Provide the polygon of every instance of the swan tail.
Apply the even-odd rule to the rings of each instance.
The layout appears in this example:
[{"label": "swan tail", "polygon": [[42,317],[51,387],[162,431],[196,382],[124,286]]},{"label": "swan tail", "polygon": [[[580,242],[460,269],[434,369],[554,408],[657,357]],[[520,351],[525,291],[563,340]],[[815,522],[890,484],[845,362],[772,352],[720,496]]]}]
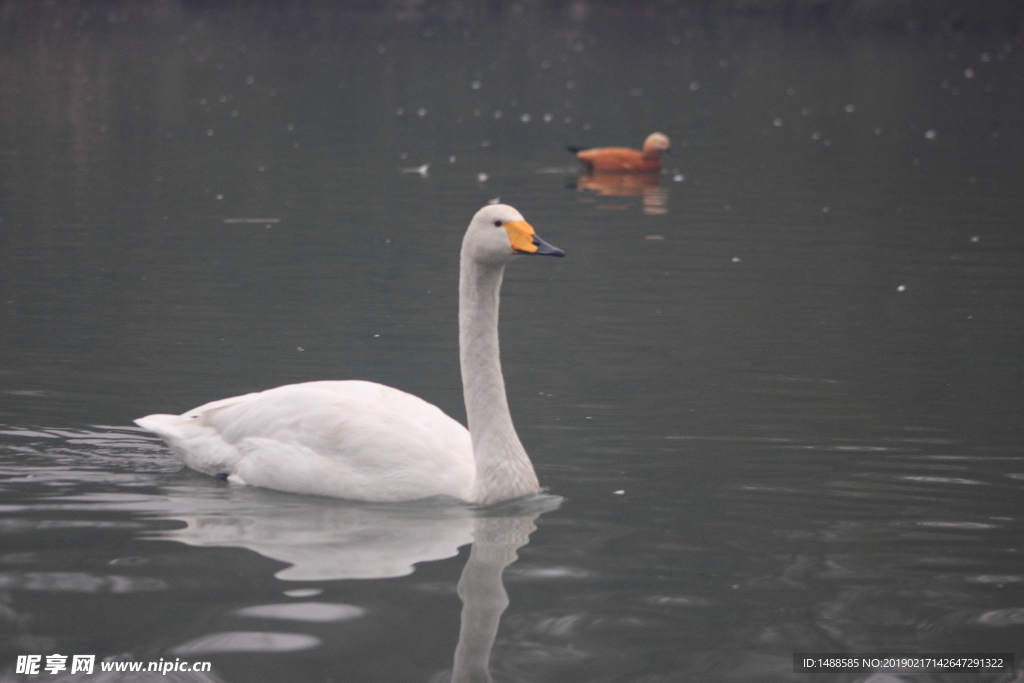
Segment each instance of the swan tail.
[{"label": "swan tail", "polygon": [[182,460],[189,468],[212,475],[233,473],[241,457],[237,448],[225,441],[217,431],[203,424],[195,418],[182,415],[154,414],[134,420],[135,424],[159,436]]},{"label": "swan tail", "polygon": [[135,424],[155,434],[168,442],[173,439],[183,439],[185,436],[179,425],[183,421],[181,416],[166,414],[154,414],[133,420]]}]

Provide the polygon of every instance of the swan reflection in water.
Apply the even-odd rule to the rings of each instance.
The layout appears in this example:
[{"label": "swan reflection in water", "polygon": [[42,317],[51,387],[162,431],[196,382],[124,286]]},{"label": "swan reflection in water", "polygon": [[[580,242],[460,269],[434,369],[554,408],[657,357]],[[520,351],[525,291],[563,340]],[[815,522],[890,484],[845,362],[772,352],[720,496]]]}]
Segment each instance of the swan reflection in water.
[{"label": "swan reflection in water", "polygon": [[[451,676],[452,683],[486,683],[492,680],[487,666],[500,619],[509,602],[502,580],[502,571],[517,558],[517,550],[527,543],[539,516],[560,506],[563,498],[542,494],[481,509],[439,499],[392,505],[356,503],[325,498],[304,497],[253,488],[168,487],[168,495],[101,494],[89,502],[106,509],[128,509],[186,523],[183,528],[152,533],[147,538],[181,542],[195,547],[241,547],[290,565],[274,574],[284,581],[326,581],[346,579],[380,579],[409,575],[417,563],[455,557],[462,545],[473,544],[458,584],[458,593],[463,603],[460,633]],[[170,654],[197,660],[216,653],[285,652],[319,647],[322,641],[311,634],[232,631],[204,634],[174,647]],[[297,614],[307,606],[306,621],[323,621],[315,617],[327,607],[349,607],[357,616],[362,610],[352,606],[294,602],[283,605],[250,606],[235,612],[243,616],[283,611],[284,606]],[[146,674],[97,673],[83,677],[79,674],[54,677],[54,683],[121,683],[147,681]],[[222,683],[215,673],[172,672],[159,679],[168,683]],[[431,680],[448,682],[447,672]]]},{"label": "swan reflection in water", "polygon": [[409,575],[418,563],[455,557],[460,547],[473,542],[485,520],[538,516],[560,506],[562,497],[542,494],[481,509],[444,499],[430,499],[410,503],[380,504],[350,502],[327,498],[297,496],[247,487],[228,487],[222,495],[198,498],[191,495],[162,499],[163,517],[184,522],[183,528],[149,534],[150,539],[175,541],[198,547],[241,547],[289,565],[274,575],[285,581],[324,581],[348,579],[378,579]]},{"label": "swan reflection in water", "polygon": [[621,197],[638,196],[642,198],[643,212],[649,214],[667,214],[668,189],[661,185],[661,173],[593,173],[579,176],[574,183],[577,190],[595,193],[602,197]]},{"label": "swan reflection in water", "polygon": [[185,514],[173,514],[172,518],[185,522],[185,528],[155,533],[150,538],[176,541],[197,547],[241,547],[289,565],[274,574],[279,579],[289,581],[326,581],[348,579],[376,579],[402,576],[412,573],[415,563],[445,559],[457,555],[459,548],[473,541],[474,520],[471,508],[437,500],[400,504],[368,504],[313,497],[303,497],[257,489],[232,487],[228,498],[211,500]]},{"label": "swan reflection in water", "polygon": [[[488,665],[500,618],[509,603],[501,572],[517,559],[517,551],[528,542],[538,516],[561,505],[562,497],[541,495],[509,502],[477,512],[467,506],[436,500],[397,505],[356,504],[294,497],[243,488],[237,494],[268,501],[241,512],[236,505],[185,517],[186,528],[160,533],[160,537],[198,546],[240,546],[291,565],[275,574],[280,579],[302,581],[399,577],[411,573],[417,563],[456,556],[460,547],[472,542],[471,552],[458,583],[458,594],[463,603],[460,633],[454,659],[451,683],[486,683],[491,681]],[[195,655],[203,651],[202,643],[218,642],[205,637],[176,649],[176,653]]]},{"label": "swan reflection in water", "polygon": [[479,517],[475,519],[474,539],[469,558],[464,568],[458,584],[458,594],[463,603],[459,638],[454,657],[451,683],[490,683],[489,660],[501,616],[509,603],[502,579],[502,571],[517,559],[517,551],[528,542],[530,534],[536,529],[534,522],[540,513],[509,517]]},{"label": "swan reflection in water", "polygon": [[[159,536],[197,546],[242,546],[267,557],[291,564],[275,575],[282,580],[321,580],[386,578],[410,574],[417,563],[456,556],[461,545],[473,543],[458,585],[458,594],[463,603],[459,640],[454,655],[451,683],[490,683],[489,660],[501,616],[509,603],[502,579],[503,570],[517,559],[517,551],[528,542],[538,516],[560,506],[562,497],[543,495],[512,501],[474,513],[473,508],[437,500],[398,505],[343,504],[330,500],[311,500],[244,488],[236,493],[259,500],[273,499],[272,504],[260,505],[243,512],[235,506],[181,518],[188,526]],[[196,654],[200,651],[185,644],[175,653]],[[207,638],[192,642],[212,642]]]}]

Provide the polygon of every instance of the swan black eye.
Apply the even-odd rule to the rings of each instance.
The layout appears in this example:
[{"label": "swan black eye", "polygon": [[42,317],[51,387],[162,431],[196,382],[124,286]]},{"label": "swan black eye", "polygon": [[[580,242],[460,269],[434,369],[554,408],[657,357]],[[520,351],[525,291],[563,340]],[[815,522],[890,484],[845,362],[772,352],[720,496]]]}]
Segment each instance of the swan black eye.
[{"label": "swan black eye", "polygon": [[502,221],[499,220],[495,220],[494,223],[493,223],[495,227],[500,227],[503,225]]}]

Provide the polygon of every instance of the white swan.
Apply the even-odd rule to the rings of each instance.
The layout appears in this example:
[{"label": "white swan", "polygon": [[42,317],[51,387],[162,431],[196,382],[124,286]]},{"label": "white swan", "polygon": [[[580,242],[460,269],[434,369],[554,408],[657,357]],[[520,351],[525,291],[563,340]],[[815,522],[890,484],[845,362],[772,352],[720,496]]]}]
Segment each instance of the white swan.
[{"label": "white swan", "polygon": [[563,256],[563,252],[539,239],[533,229],[511,205],[488,205],[474,215],[461,245],[459,291],[459,335],[461,370],[469,430],[423,399],[390,387],[366,381],[320,381],[295,384],[209,403],[179,415],[155,414],[135,420],[136,424],[160,436],[190,468],[236,482],[291,492],[379,502],[408,501],[442,494],[482,505],[537,493],[540,485],[531,463],[515,431],[509,411],[499,357],[498,324],[499,293],[505,266],[517,253]]}]

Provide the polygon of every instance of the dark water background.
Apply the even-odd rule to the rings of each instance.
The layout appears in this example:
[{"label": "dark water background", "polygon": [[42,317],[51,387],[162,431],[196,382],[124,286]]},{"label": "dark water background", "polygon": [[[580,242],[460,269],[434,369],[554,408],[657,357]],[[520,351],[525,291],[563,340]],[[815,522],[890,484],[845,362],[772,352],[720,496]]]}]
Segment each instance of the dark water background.
[{"label": "dark water background", "polygon": [[[496,681],[1020,681],[1018,674],[793,674],[793,652],[1013,652],[1024,657],[1024,230],[1024,43],[1014,30],[858,30],[748,16],[704,17],[603,5],[470,5],[438,15],[414,3],[378,10],[307,4],[201,6],[162,3],[5,7],[0,33],[0,668],[12,682],[16,655],[63,653],[152,660],[181,657],[214,661],[214,673],[178,681],[447,681],[460,628],[459,575],[484,566],[478,594],[494,596],[503,561],[520,556],[503,574],[510,601],[495,638],[489,667]],[[502,356],[515,424],[550,494],[539,508],[500,512],[516,529],[495,532],[460,507],[367,506],[231,487],[188,471],[130,420],[152,412],[180,412],[210,400],[296,381],[343,377],[375,380],[418,394],[463,420],[457,357],[457,251],[472,212],[495,197],[514,205],[567,259],[520,259],[508,269],[502,304]],[[580,178],[564,145],[637,145],[654,129],[671,136],[675,153],[657,179]],[[482,534],[493,532],[505,560],[488,560]],[[113,680],[43,674],[37,680]]]}]

